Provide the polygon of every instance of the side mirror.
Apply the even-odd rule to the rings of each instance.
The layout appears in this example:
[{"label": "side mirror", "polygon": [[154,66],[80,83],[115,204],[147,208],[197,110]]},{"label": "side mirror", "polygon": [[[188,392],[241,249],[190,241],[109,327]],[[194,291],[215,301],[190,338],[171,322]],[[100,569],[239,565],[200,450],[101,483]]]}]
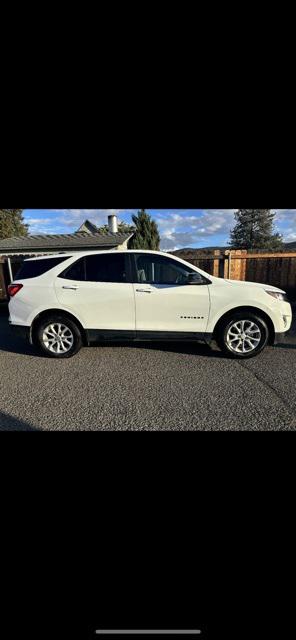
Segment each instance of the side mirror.
[{"label": "side mirror", "polygon": [[187,285],[205,285],[210,283],[211,282],[199,274],[197,273],[189,273],[187,279],[185,283]]}]

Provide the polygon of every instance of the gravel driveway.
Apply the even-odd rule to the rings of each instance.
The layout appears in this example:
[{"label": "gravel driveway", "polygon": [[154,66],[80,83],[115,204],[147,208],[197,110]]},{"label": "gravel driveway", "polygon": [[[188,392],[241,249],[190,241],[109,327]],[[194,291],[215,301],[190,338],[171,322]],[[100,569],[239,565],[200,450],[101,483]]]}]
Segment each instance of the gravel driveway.
[{"label": "gravel driveway", "polygon": [[268,348],[258,357],[243,363],[231,360],[203,345],[170,344],[106,345],[82,349],[78,355],[67,361],[55,361],[39,355],[34,348],[12,335],[7,322],[7,311],[4,306],[0,311],[0,429],[5,430],[214,430],[296,430],[296,322],[285,344]]}]

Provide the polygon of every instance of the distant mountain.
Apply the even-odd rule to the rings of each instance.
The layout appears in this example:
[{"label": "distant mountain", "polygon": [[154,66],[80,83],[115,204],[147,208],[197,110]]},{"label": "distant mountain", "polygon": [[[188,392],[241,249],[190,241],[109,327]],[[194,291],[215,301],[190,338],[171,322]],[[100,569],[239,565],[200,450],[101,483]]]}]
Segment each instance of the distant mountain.
[{"label": "distant mountain", "polygon": [[[183,253],[181,254],[198,251],[199,252],[205,252],[203,253],[210,251],[219,250],[218,249],[222,251],[228,250],[231,248],[228,246],[208,246],[210,247],[206,247],[192,248],[188,247],[176,250],[170,253],[177,255]],[[283,251],[286,252],[291,252],[296,251],[296,241],[292,242],[283,244]]]},{"label": "distant mountain", "polygon": [[194,252],[196,251],[201,252],[206,252],[213,251],[218,249],[222,251],[225,250],[229,249],[229,247],[213,246],[211,247],[206,247],[192,248],[188,247],[180,249],[170,252],[175,255]]},{"label": "distant mountain", "polygon": [[296,252],[296,241],[288,243],[286,243],[283,245],[285,246],[285,250],[289,251],[293,251],[295,250]]}]

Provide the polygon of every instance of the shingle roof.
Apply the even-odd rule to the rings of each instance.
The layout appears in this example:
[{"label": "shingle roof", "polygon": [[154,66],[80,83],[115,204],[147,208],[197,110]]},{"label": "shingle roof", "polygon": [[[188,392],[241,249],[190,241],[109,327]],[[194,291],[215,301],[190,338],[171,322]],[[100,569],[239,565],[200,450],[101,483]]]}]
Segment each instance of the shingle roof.
[{"label": "shingle roof", "polygon": [[91,249],[111,247],[115,247],[122,244],[131,237],[132,234],[110,233],[103,234],[97,233],[78,232],[71,234],[32,235],[25,237],[16,237],[0,240],[0,253],[16,251],[19,253],[32,250],[48,250],[63,249],[67,250],[78,249]]}]

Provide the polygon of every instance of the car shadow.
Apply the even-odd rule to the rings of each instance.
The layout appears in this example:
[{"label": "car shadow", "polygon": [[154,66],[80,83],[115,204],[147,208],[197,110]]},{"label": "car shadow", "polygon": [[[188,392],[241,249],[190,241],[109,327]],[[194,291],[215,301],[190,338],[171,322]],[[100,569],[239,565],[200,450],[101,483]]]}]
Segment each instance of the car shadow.
[{"label": "car shadow", "polygon": [[296,349],[296,341],[293,343],[282,343],[275,345],[275,348],[278,349]]},{"label": "car shadow", "polygon": [[34,427],[25,421],[10,415],[0,410],[0,431],[41,431]]},{"label": "car shadow", "polygon": [[25,340],[13,333],[9,325],[8,320],[8,309],[6,304],[0,303],[0,351],[3,351],[22,355],[26,355],[43,358],[45,357],[37,349],[26,340]]},{"label": "car shadow", "polygon": [[45,357],[37,349],[27,341],[21,338],[15,337],[8,326],[3,331],[3,325],[1,321],[0,326],[0,351],[8,352],[17,354],[43,358]]},{"label": "car shadow", "polygon": [[128,347],[132,349],[145,349],[151,351],[157,351],[193,355],[208,357],[225,358],[226,356],[220,351],[212,349],[206,344],[190,342],[189,343],[185,342],[150,342],[146,341],[126,342],[122,341],[110,342],[105,341],[100,343],[94,343],[93,346],[100,347]]}]

